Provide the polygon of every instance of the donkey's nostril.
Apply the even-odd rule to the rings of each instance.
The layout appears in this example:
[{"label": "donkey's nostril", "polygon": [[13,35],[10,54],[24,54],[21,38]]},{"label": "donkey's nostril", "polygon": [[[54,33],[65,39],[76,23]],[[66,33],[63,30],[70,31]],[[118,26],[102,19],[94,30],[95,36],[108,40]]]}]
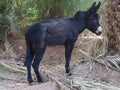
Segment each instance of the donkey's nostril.
[{"label": "donkey's nostril", "polygon": [[100,31],[95,34],[99,35],[103,32]]},{"label": "donkey's nostril", "polygon": [[103,31],[96,31],[96,35],[100,35],[102,32]]}]

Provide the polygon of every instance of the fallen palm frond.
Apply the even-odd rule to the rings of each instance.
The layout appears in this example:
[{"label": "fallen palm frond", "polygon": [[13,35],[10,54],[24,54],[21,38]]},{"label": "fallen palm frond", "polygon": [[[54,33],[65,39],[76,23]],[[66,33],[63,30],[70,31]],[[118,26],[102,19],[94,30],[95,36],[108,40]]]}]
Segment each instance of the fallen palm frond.
[{"label": "fallen palm frond", "polygon": [[9,65],[5,63],[1,62],[0,61],[0,65],[1,65],[11,70],[18,72],[26,73],[26,71],[21,70],[14,67],[12,67]]},{"label": "fallen palm frond", "polygon": [[[120,88],[118,87],[113,86],[109,85],[106,85],[101,83],[97,83],[94,81],[88,81],[84,78],[78,77],[73,77],[72,80],[72,85],[71,83],[72,87],[77,88],[77,90],[120,90]],[[69,82],[71,82],[70,80]],[[74,89],[73,88],[73,90],[74,90]]]},{"label": "fallen palm frond", "polygon": [[92,60],[93,60],[99,63],[112,69],[120,72],[120,58],[119,57],[115,59],[110,59],[106,60],[94,58],[89,55],[89,54],[84,51],[80,49],[79,50],[80,52]]},{"label": "fallen palm frond", "polygon": [[8,77],[4,77],[0,76],[0,80],[5,80],[14,81],[18,81],[16,82],[20,81],[14,78]]}]

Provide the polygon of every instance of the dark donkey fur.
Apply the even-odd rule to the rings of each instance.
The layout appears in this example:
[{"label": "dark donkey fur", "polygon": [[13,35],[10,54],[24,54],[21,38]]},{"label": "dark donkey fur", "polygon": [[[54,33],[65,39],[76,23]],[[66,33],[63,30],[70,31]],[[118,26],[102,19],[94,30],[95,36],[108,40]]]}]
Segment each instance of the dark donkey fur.
[{"label": "dark donkey fur", "polygon": [[80,33],[84,31],[86,28],[95,33],[98,35],[99,35],[103,32],[100,30],[102,30],[99,23],[99,17],[97,13],[96,13],[99,8],[101,3],[99,2],[97,6],[95,1],[92,6],[86,11],[79,11],[73,16],[75,17],[67,18],[63,18],[48,20],[43,21],[39,22],[36,23],[31,26],[26,32],[25,36],[26,44],[27,48],[26,55],[25,63],[24,63],[27,68],[28,74],[28,82],[31,84],[33,81],[31,74],[31,64],[33,68],[37,78],[38,82],[43,82],[43,81],[40,75],[39,70],[39,65],[45,51],[47,45],[64,45],[65,47],[65,53],[66,63],[65,67],[66,69],[66,73],[69,75],[71,75],[70,69],[70,65],[71,55],[75,42],[77,39]]}]

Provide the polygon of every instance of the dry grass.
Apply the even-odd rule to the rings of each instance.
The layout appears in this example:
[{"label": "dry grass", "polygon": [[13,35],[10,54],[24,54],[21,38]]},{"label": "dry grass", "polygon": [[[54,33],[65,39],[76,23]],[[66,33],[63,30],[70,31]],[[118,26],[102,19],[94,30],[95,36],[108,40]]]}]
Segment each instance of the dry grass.
[{"label": "dry grass", "polygon": [[113,4],[110,0],[106,0],[106,6],[105,4],[106,8],[105,14],[106,12],[105,16],[106,20],[106,24],[108,27],[108,31],[107,29],[106,34],[108,41],[108,45],[107,50],[108,48],[109,53],[114,54],[120,52],[120,6],[118,5]]}]

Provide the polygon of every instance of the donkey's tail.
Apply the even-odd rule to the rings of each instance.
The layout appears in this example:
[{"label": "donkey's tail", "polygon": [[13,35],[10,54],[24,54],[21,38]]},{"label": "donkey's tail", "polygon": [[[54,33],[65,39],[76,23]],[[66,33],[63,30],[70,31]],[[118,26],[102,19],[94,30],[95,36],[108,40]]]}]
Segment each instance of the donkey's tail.
[{"label": "donkey's tail", "polygon": [[24,63],[24,66],[31,65],[32,63],[32,62],[34,55],[32,48],[32,44],[29,42],[30,41],[26,39],[26,55]]}]

